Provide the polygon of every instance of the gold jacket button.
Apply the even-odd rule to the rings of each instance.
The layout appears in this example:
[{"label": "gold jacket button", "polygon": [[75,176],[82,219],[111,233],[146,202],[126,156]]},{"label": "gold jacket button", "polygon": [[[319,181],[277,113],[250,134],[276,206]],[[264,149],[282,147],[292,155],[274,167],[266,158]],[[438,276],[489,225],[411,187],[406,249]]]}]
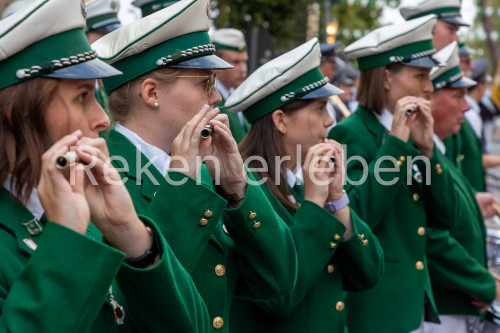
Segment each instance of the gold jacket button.
[{"label": "gold jacket button", "polygon": [[260,227],[261,225],[261,223],[259,222],[254,221],[253,228],[256,229]]},{"label": "gold jacket button", "polygon": [[219,264],[215,266],[215,274],[220,277],[225,275],[225,269],[224,265],[220,264]]},{"label": "gold jacket button", "polygon": [[412,195],[414,201],[417,202],[419,201],[420,197],[418,193],[414,193],[413,196]]},{"label": "gold jacket button", "polygon": [[332,249],[336,247],[338,245],[336,243],[332,242],[330,244],[330,248]]},{"label": "gold jacket button", "polygon": [[442,174],[443,170],[442,172],[442,168],[440,164],[436,164],[436,172],[438,175]]},{"label": "gold jacket button", "polygon": [[256,217],[257,214],[254,212],[250,212],[249,216],[248,214],[248,219],[250,220]]},{"label": "gold jacket button", "polygon": [[199,222],[199,225],[202,226],[206,226],[208,224],[208,220],[205,218],[201,218]]},{"label": "gold jacket button", "polygon": [[213,321],[213,326],[215,329],[219,329],[222,328],[223,324],[223,319],[220,317],[215,317]]},{"label": "gold jacket button", "polygon": [[360,240],[363,240],[365,236],[363,235],[365,234],[359,234],[358,236]]},{"label": "gold jacket button", "polygon": [[203,216],[206,218],[210,218],[213,214],[208,208],[204,213]]},{"label": "gold jacket button", "polygon": [[340,240],[341,237],[337,234],[335,234],[333,239],[336,241]]},{"label": "gold jacket button", "polygon": [[417,261],[416,264],[416,269],[418,270],[422,270],[424,269],[424,265],[422,261]]},{"label": "gold jacket button", "polygon": [[403,163],[401,160],[398,160],[397,163],[399,167],[401,167]]},{"label": "gold jacket button", "polygon": [[345,306],[343,302],[342,301],[338,301],[340,302],[337,302],[335,307],[338,312],[343,311],[343,310]]},{"label": "gold jacket button", "polygon": [[424,236],[426,232],[425,228],[423,227],[419,227],[418,230],[418,235],[420,236]]},{"label": "gold jacket button", "polygon": [[327,270],[329,274],[332,274],[334,271],[334,265],[330,264],[327,266]]},{"label": "gold jacket button", "polygon": [[363,246],[367,246],[368,242],[368,240],[362,240],[362,244]]},{"label": "gold jacket button", "polygon": [[405,156],[400,156],[399,161],[404,162],[405,160]]}]

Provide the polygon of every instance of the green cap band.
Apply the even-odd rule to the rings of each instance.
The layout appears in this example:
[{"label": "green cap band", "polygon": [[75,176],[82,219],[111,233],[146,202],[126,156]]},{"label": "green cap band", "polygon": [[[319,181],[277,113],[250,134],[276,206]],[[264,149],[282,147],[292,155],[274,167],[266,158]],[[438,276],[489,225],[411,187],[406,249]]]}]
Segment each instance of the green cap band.
[{"label": "green cap band", "polygon": [[438,18],[448,16],[460,16],[460,7],[442,7],[444,8],[439,8],[423,12],[413,16],[407,18],[407,20],[409,20],[425,16],[431,14],[435,14]]},{"label": "green cap band", "polygon": [[[74,29],[51,36],[32,44],[16,54],[0,62],[0,90],[7,87],[37,76],[51,73],[55,70],[95,58],[94,54],[86,37],[83,29]],[[18,75],[24,71],[25,75]]]},{"label": "green cap band", "polygon": [[[177,37],[166,41],[152,47],[142,52],[122,59],[112,63],[113,67],[123,72],[123,75],[103,79],[104,88],[108,94],[122,85],[146,73],[164,66],[172,65],[190,59],[213,54],[215,50],[206,31],[199,31]],[[111,58],[100,58],[105,61],[113,59]]]},{"label": "green cap band", "polygon": [[433,80],[432,82],[435,90],[441,89],[452,83],[461,79],[464,75],[460,67],[458,66],[457,66],[445,72],[444,73]]},{"label": "green cap band", "polygon": [[[257,120],[279,108],[321,87],[328,82],[318,67],[302,75],[287,85],[267,96],[243,111],[244,115],[249,122],[253,123]],[[254,94],[261,90],[259,89],[245,99],[249,98]],[[265,87],[273,83],[269,82],[263,86]]]},{"label": "green cap band", "polygon": [[113,24],[120,23],[116,13],[110,13],[91,18],[86,21],[87,29],[90,31],[100,28],[109,24]]},{"label": "green cap band", "polygon": [[360,70],[364,70],[384,66],[389,64],[402,62],[416,59],[434,54],[436,51],[431,40],[426,40],[406,45],[381,53],[364,57],[358,59],[358,65]]},{"label": "green cap band", "polygon": [[152,2],[144,5],[140,7],[143,17],[145,17],[157,11],[167,7],[179,1],[154,1]]},{"label": "green cap band", "polygon": [[212,42],[216,48],[216,49],[221,50],[229,50],[239,52],[247,51],[247,45],[245,45],[242,47],[236,47],[229,45],[216,42]]}]

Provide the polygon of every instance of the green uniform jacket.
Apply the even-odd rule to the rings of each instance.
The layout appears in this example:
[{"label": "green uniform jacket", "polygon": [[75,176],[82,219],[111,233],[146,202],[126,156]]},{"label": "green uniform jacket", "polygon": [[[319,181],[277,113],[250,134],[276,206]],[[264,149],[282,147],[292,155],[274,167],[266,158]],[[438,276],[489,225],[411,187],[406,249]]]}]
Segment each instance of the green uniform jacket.
[{"label": "green uniform jacket", "polygon": [[[113,332],[209,332],[209,321],[207,309],[188,273],[183,268],[163,238],[159,235],[162,260],[154,267],[149,269],[137,269],[123,263],[124,254],[103,243],[100,231],[91,224],[85,236],[52,222],[40,223],[44,230],[37,236],[30,235],[23,223],[34,220],[33,215],[3,187],[0,192],[0,332],[18,333],[35,332],[45,333],[66,332],[86,332],[90,333]],[[115,300],[125,308],[125,324],[117,326],[112,307],[108,301],[108,290],[111,284]],[[142,218],[158,236],[159,232],[150,219]]]},{"label": "green uniform jacket", "polygon": [[229,112],[224,106],[225,102],[224,97],[221,102],[216,106],[220,108],[221,113],[227,114],[229,120],[230,128],[231,132],[237,143],[241,142],[250,128],[250,124],[244,119],[244,125],[242,125],[239,116],[235,113]]},{"label": "green uniform jacket", "polygon": [[309,201],[303,201],[303,191],[292,192],[297,202],[303,202],[296,212],[286,208],[280,201],[273,196],[266,186],[261,186],[276,211],[290,227],[296,244],[299,267],[297,283],[291,294],[283,298],[265,302],[248,302],[236,299],[232,309],[232,331],[245,333],[266,332],[328,333],[345,332],[346,312],[344,304],[344,290],[360,291],[374,287],[383,276],[383,251],[377,239],[366,224],[351,209],[354,233],[349,239],[342,239],[346,227],[326,210]]},{"label": "green uniform jacket", "polygon": [[483,150],[482,142],[476,135],[467,119],[465,119],[460,131],[456,134],[451,136],[443,141],[446,147],[448,157],[453,159],[469,182],[476,191],[482,192],[486,191],[485,176],[485,170],[482,162]]},{"label": "green uniform jacket", "polygon": [[[419,166],[415,171],[409,163],[409,159],[413,159],[421,153],[410,143],[406,143],[389,134],[371,111],[360,106],[352,115],[341,122],[330,131],[330,137],[345,145],[347,162],[347,182],[346,189],[349,194],[352,209],[367,223],[378,238],[384,251],[385,263],[385,273],[383,279],[374,289],[364,292],[351,292],[346,296],[347,325],[350,332],[375,333],[407,332],[418,328],[425,313],[426,320],[437,321],[437,314],[432,292],[426,259],[426,240],[427,214],[435,214],[435,220],[445,226],[454,222],[451,216],[458,213],[455,208],[459,199],[453,191],[453,181],[449,171],[443,163],[444,157],[437,151],[429,160],[429,165],[417,162]],[[430,176],[431,186],[425,185]],[[375,173],[376,168],[384,172]],[[422,181],[418,183],[413,177]]]},{"label": "green uniform jacket", "polygon": [[487,271],[485,244],[486,234],[483,217],[476,200],[474,192],[464,175],[453,164],[451,160],[446,162],[454,177],[455,183],[455,191],[463,198],[456,224],[450,230],[429,229],[427,235],[427,251],[429,268],[436,304],[440,314],[457,314],[480,315],[479,309],[470,303],[474,298],[490,304],[496,296],[495,278]]},{"label": "green uniform jacket", "polygon": [[[295,284],[297,271],[297,262],[295,246],[290,230],[275,212],[259,186],[248,185],[245,198],[239,207],[235,209],[227,207],[227,202],[215,192],[213,182],[204,165],[201,171],[201,184],[179,172],[168,172],[166,176],[171,181],[167,181],[145,157],[121,134],[112,130],[107,140],[111,156],[120,156],[125,158],[129,165],[128,170],[119,169],[123,177],[129,178],[125,184],[130,192],[137,211],[154,219],[180,261],[192,276],[195,283],[207,306],[214,332],[229,332],[229,311],[234,295],[247,299],[266,300],[282,297],[288,294]],[[137,183],[140,168],[149,172],[158,181],[157,185],[143,172],[141,182]],[[121,168],[121,162],[117,160],[113,164]],[[174,185],[173,182],[181,182],[185,180],[183,185]],[[223,328],[216,329],[223,319]],[[259,227],[254,229],[257,221]],[[249,214],[256,213],[254,218]]]}]

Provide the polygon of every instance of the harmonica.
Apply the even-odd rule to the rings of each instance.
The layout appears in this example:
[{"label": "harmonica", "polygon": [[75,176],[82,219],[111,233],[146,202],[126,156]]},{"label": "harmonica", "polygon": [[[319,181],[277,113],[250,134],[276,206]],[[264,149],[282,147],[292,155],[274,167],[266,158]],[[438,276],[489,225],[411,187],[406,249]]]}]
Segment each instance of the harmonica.
[{"label": "harmonica", "polygon": [[206,125],[204,129],[203,128],[201,132],[201,136],[204,140],[205,139],[211,136],[213,132],[214,129],[212,125]]},{"label": "harmonica", "polygon": [[65,154],[60,156],[56,159],[56,167],[59,169],[65,169],[69,166],[72,161],[76,161],[77,156],[75,151],[70,151]]},{"label": "harmonica", "polygon": [[415,105],[411,107],[406,110],[406,116],[409,116],[418,111],[418,107],[419,106]]}]

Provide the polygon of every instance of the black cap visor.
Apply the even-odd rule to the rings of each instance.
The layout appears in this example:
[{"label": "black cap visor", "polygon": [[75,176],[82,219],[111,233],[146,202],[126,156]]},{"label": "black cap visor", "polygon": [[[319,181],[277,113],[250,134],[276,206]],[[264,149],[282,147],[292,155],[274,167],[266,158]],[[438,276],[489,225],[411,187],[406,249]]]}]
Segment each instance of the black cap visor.
[{"label": "black cap visor", "polygon": [[113,67],[98,59],[93,59],[88,61],[83,62],[56,70],[49,74],[44,74],[40,76],[54,78],[79,79],[94,79],[115,76],[123,74]]},{"label": "black cap visor", "polygon": [[445,88],[469,88],[474,86],[478,83],[477,82],[471,79],[464,76],[458,80],[453,82],[446,85]]},{"label": "black cap visor", "polygon": [[223,69],[230,69],[234,67],[222,59],[217,56],[213,55],[209,55],[190,59],[167,67],[179,68],[183,68],[190,69],[190,68],[197,69],[212,69],[216,70]]}]

